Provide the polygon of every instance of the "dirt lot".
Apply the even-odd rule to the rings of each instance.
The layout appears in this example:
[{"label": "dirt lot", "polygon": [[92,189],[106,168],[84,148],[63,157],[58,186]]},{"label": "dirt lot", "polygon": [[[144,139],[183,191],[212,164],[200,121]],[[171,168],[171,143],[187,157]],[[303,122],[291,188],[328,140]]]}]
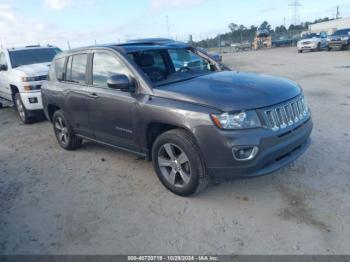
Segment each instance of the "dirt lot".
[{"label": "dirt lot", "polygon": [[161,185],[153,171],[151,164],[127,153],[113,150],[91,143],[85,143],[82,149],[74,152],[66,152],[57,145],[50,123],[44,121],[31,125],[21,125],[13,109],[0,109],[0,254],[127,254],[190,253],[195,254],[208,253],[231,254],[350,254],[350,52],[321,52],[297,54],[295,49],[284,48],[265,51],[238,53],[224,56],[225,62],[237,70],[272,74],[287,77],[300,83],[303,87],[312,110],[314,122],[313,143],[308,152],[292,165],[272,175],[257,178],[227,182],[211,187],[199,195],[191,198],[181,198],[170,193]]}]

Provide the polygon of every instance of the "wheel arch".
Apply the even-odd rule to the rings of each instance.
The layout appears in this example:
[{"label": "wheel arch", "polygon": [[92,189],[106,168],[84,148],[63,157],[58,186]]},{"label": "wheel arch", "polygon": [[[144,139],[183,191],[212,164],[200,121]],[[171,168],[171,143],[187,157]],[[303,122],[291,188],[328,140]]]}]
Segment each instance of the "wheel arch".
[{"label": "wheel arch", "polygon": [[147,156],[147,160],[152,160],[152,148],[155,141],[160,135],[168,131],[176,129],[181,129],[185,131],[191,135],[196,143],[198,146],[198,144],[197,140],[193,134],[193,133],[188,127],[180,125],[164,123],[165,122],[159,122],[155,121],[148,124],[147,128],[146,139]]},{"label": "wheel arch", "polygon": [[12,96],[12,100],[15,104],[15,95],[18,93],[20,93],[18,87],[16,85],[10,84],[11,96]]},{"label": "wheel arch", "polygon": [[47,107],[47,116],[49,121],[52,122],[52,119],[55,112],[61,109],[59,106],[53,104],[49,104]]}]

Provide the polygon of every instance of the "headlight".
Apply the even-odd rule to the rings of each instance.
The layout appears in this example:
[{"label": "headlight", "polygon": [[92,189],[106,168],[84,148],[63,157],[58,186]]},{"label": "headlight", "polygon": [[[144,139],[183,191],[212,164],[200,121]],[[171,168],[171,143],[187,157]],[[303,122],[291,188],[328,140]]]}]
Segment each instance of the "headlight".
[{"label": "headlight", "polygon": [[211,117],[216,126],[217,126],[222,129],[245,129],[261,127],[261,123],[257,114],[254,110],[236,113],[211,114]]},{"label": "headlight", "polygon": [[46,80],[47,76],[35,76],[33,77],[22,77],[22,82],[26,82],[41,81]]}]

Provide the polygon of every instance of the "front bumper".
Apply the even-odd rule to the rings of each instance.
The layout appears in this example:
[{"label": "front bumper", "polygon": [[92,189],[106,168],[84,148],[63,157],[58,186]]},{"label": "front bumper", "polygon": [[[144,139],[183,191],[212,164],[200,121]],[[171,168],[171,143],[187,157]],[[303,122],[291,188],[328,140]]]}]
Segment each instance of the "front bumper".
[{"label": "front bumper", "polygon": [[302,45],[298,45],[297,48],[299,50],[313,50],[317,49],[317,44],[300,44]]},{"label": "front bumper", "polygon": [[[313,126],[312,119],[310,118],[291,130],[282,130],[278,132],[274,132],[263,128],[251,130],[229,131],[216,130],[202,127],[203,130],[197,132],[198,142],[204,158],[209,175],[216,178],[231,179],[239,177],[251,177],[264,175],[276,171],[294,161],[306,151],[310,144],[310,136]],[[253,160],[247,161],[238,161],[233,158],[232,151],[232,146],[258,146],[259,150],[258,154]],[[208,136],[214,138],[209,141],[201,139]]]},{"label": "front bumper", "polygon": [[24,92],[20,93],[21,98],[24,105],[27,110],[43,110],[43,106],[42,101],[41,91],[36,91],[38,92]]},{"label": "front bumper", "polygon": [[342,48],[349,45],[349,42],[346,40],[341,40],[337,41],[329,41],[328,44],[329,48]]}]

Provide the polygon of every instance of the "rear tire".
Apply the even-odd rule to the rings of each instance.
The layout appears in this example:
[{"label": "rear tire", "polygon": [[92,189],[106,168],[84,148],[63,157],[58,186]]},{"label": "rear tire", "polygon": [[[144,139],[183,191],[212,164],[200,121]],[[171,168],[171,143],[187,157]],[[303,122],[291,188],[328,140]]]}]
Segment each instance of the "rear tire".
[{"label": "rear tire", "polygon": [[20,120],[25,124],[29,124],[32,123],[33,119],[29,117],[29,115],[28,111],[25,107],[23,103],[21,98],[20,93],[16,93],[15,96],[15,106],[19,115]]},{"label": "rear tire", "polygon": [[298,53],[302,53],[304,51],[302,50],[298,50]]},{"label": "rear tire", "polygon": [[327,51],[328,49],[328,52],[332,51],[332,48],[328,47]]},{"label": "rear tire", "polygon": [[201,157],[199,148],[196,143],[191,134],[184,130],[180,129],[174,129],[160,135],[155,141],[153,145],[152,152],[153,165],[159,179],[166,188],[175,194],[182,196],[189,196],[195,193],[198,193],[203,190],[208,186],[210,180],[203,161]]},{"label": "rear tire", "polygon": [[57,110],[54,114],[52,119],[53,127],[56,138],[61,147],[69,151],[77,149],[82,146],[82,139],[76,136],[72,127],[65,117],[62,110]]}]

